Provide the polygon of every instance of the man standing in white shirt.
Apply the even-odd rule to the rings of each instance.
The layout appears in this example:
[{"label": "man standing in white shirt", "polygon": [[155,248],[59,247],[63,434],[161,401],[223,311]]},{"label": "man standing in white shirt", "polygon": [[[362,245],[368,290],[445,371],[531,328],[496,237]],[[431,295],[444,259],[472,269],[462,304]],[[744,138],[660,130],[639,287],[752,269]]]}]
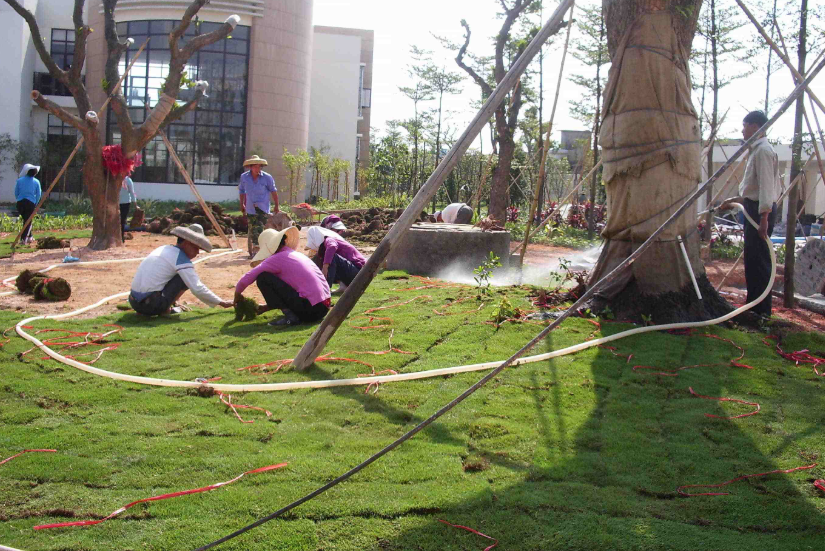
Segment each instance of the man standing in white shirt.
[{"label": "man standing in white shirt", "polygon": [[[740,196],[729,199],[719,207],[723,210],[731,208],[730,203],[741,202],[749,216],[760,225],[757,230],[746,220],[744,235],[744,261],[747,290],[747,302],[754,300],[764,291],[770,280],[771,264],[768,247],[773,246],[766,241],[773,232],[778,194],[779,173],[778,168],[778,155],[763,134],[750,147],[749,156],[744,175],[739,188]],[[752,111],[743,120],[743,138],[749,140],[768,120],[762,111]],[[769,293],[764,300],[752,308],[752,312],[761,316],[771,317],[771,297]]]},{"label": "man standing in white shirt", "polygon": [[187,228],[181,227],[174,228],[170,233],[178,237],[177,245],[165,245],[156,249],[146,258],[140,264],[132,282],[129,298],[130,305],[139,314],[150,316],[173,313],[179,313],[180,309],[174,310],[173,306],[186,290],[190,290],[200,300],[210,306],[233,307],[233,301],[224,301],[210,290],[200,280],[191,261],[198,255],[201,249],[211,253],[212,245],[204,234],[202,226],[198,224],[193,224]]}]

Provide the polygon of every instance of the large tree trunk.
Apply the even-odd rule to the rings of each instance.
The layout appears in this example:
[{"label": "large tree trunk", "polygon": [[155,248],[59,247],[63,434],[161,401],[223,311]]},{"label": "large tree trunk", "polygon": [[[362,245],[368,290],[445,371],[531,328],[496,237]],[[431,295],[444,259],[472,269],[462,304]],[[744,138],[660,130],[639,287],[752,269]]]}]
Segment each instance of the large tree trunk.
[{"label": "large tree trunk", "polygon": [[[702,0],[603,0],[608,44],[612,62],[605,91],[601,137],[604,165],[603,178],[606,188],[609,219],[604,232],[605,246],[589,281],[593,284],[624,260],[674,213],[695,189],[701,178],[701,141],[697,115],[692,105],[688,58]],[[619,277],[597,294],[597,305],[607,303],[621,317],[651,315],[656,323],[713,317],[728,309],[707,281],[700,258],[694,206],[662,234],[660,239]],[[679,235],[684,239],[691,265],[703,289],[704,300],[697,299],[678,241]]]},{"label": "large tree trunk", "polygon": [[492,174],[492,179],[488,212],[489,217],[495,219],[503,224],[506,219],[506,210],[508,206],[509,195],[508,191],[510,176],[510,169],[515,152],[515,144],[512,138],[500,139],[498,162]]},{"label": "large tree trunk", "polygon": [[92,235],[87,247],[93,250],[103,250],[122,245],[118,199],[123,176],[114,177],[104,168],[102,160],[102,143],[99,135],[95,132],[85,132],[86,159],[83,166],[83,183],[90,197],[94,214]]}]

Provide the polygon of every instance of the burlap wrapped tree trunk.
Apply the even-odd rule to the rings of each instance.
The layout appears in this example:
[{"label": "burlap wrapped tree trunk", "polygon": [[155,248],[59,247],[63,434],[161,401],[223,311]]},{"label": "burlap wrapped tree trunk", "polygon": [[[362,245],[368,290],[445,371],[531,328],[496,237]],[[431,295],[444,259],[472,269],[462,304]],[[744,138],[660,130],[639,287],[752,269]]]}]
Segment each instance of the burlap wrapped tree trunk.
[{"label": "burlap wrapped tree trunk", "polygon": [[[603,179],[606,189],[609,220],[603,232],[605,246],[589,281],[594,283],[622,262],[677,210],[696,188],[701,176],[700,156],[702,146],[697,114],[692,104],[688,59],[702,0],[602,0],[612,63],[606,88],[600,141],[603,149]],[[652,316],[656,323],[714,317],[727,309],[707,281],[699,253],[699,239],[695,206],[668,228],[648,251],[597,295],[596,306],[608,305],[618,314],[631,317]],[[691,265],[703,290],[703,302],[696,296],[677,236],[684,239]]]}]

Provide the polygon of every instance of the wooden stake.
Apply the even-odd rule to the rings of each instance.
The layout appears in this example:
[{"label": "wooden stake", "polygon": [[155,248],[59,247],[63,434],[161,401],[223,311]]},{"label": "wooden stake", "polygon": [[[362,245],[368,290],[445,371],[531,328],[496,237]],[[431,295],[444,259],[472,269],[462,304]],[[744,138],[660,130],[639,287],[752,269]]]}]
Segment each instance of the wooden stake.
[{"label": "wooden stake", "polygon": [[[735,0],[748,18],[753,24],[766,42],[776,53],[779,57],[791,71],[797,83],[802,82],[804,78],[793,65],[787,56],[780,49],[770,37],[741,0]],[[821,110],[825,113],[825,107],[813,92],[806,86],[806,90],[810,98],[815,101]],[[814,62],[813,66],[817,65]]]},{"label": "wooden stake", "polygon": [[[572,26],[575,4],[571,5],[569,17],[570,23],[567,29],[566,36],[557,83],[554,100],[545,140],[543,144],[541,162],[539,169],[539,173],[525,228],[525,236],[529,235],[533,220],[536,214],[541,188],[544,184],[545,174],[545,166],[549,149],[550,138],[551,134],[561,86],[564,68]],[[519,258],[518,267],[522,267],[527,247],[529,243],[529,238],[523,241]],[[599,118],[599,112],[594,115]]]},{"label": "wooden stake", "polygon": [[[17,236],[11,246],[11,259],[13,260],[16,246],[18,243],[26,226],[31,223],[34,217],[71,162],[78,151],[84,142],[84,138],[82,134],[74,149],[64,164],[57,176],[46,191],[42,196],[32,213],[24,223],[19,234]],[[130,63],[125,72],[121,76],[116,85],[113,89],[112,94],[107,97],[103,105],[97,113],[98,117],[102,116],[111,99],[119,88],[123,80],[130,70],[150,40],[148,37],[141,46]],[[32,94],[37,92],[33,90]]]},{"label": "wooden stake", "polygon": [[232,249],[233,247],[211,210],[197,189],[189,173],[184,166],[178,156],[173,146],[164,132],[160,129],[158,133],[162,138],[167,150],[195,196],[205,213],[208,219],[228,248]]},{"label": "wooden stake", "polygon": [[476,137],[515,85],[545,41],[562,28],[564,15],[573,4],[573,0],[562,0],[553,14],[509,70],[467,128],[435,170],[390,231],[382,241],[334,307],[293,360],[293,365],[301,371],[309,366],[319,354],[366,290],[387,255],[411,226]]}]

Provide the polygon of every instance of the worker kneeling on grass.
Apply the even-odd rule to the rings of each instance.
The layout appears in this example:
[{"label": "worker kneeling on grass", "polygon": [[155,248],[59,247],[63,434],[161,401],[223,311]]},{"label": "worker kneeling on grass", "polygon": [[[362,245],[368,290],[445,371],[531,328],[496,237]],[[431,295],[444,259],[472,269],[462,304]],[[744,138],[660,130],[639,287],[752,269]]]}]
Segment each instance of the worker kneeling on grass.
[{"label": "worker kneeling on grass", "polygon": [[329,229],[313,226],[308,229],[306,248],[316,252],[312,260],[320,267],[329,285],[336,283],[340,285],[334,294],[341,294],[357,275],[366,262],[364,256],[351,244],[335,232]]},{"label": "worker kneeling on grass", "polygon": [[258,306],[258,314],[277,308],[283,312],[283,317],[270,321],[268,326],[283,327],[322,320],[331,307],[329,286],[321,270],[305,255],[295,250],[299,245],[299,230],[295,227],[288,227],[280,231],[265,229],[258,238],[259,251],[252,260],[253,269],[246,273],[237,283],[234,300],[235,304],[242,302],[244,290],[255,281],[267,304]]},{"label": "worker kneeling on grass", "polygon": [[210,253],[213,247],[204,234],[202,226],[198,224],[193,224],[187,228],[177,226],[170,233],[178,237],[176,245],[165,245],[156,249],[146,258],[140,264],[132,282],[129,303],[137,313],[150,316],[174,313],[180,313],[181,309],[174,304],[188,288],[200,300],[210,306],[233,307],[233,302],[223,300],[212,292],[200,280],[194,268],[192,261],[202,249]]}]

